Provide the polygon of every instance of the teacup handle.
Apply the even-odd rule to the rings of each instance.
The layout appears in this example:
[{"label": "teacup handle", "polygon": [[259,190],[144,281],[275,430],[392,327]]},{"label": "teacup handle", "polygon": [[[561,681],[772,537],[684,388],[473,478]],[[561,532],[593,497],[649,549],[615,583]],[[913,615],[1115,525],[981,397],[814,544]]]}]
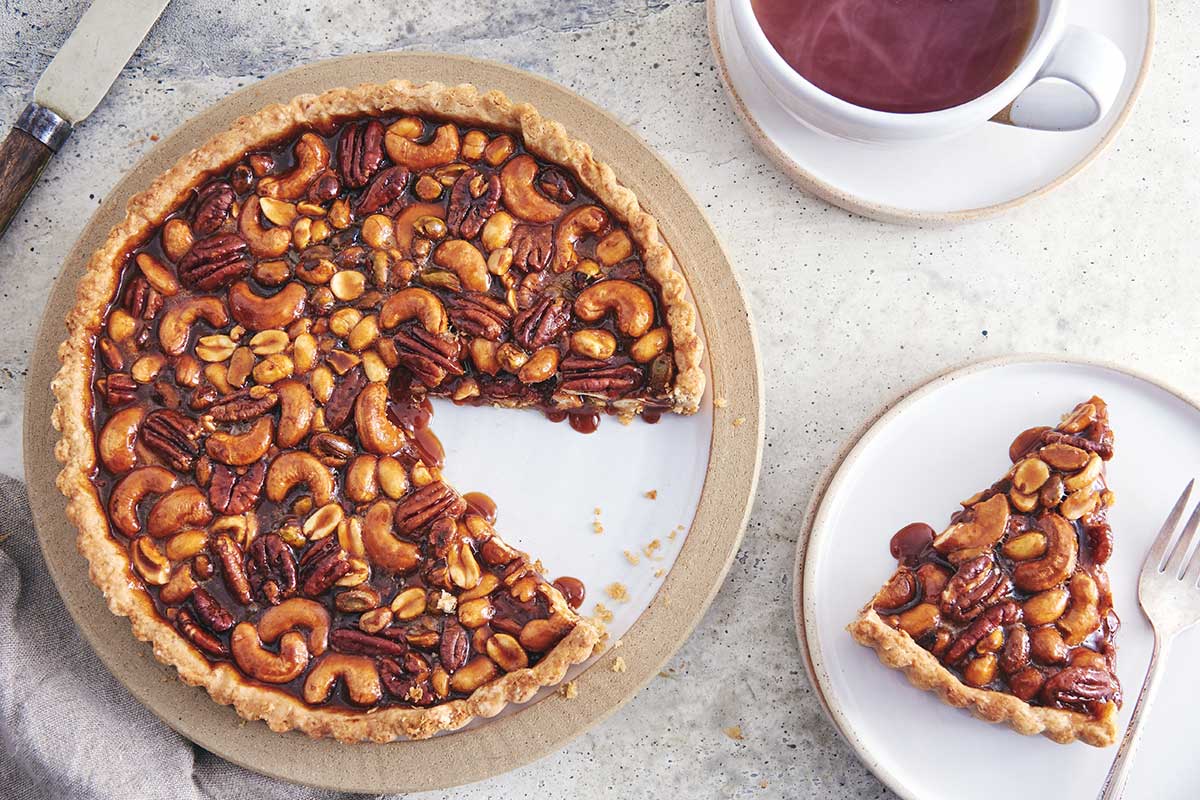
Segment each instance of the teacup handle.
[{"label": "teacup handle", "polygon": [[994,117],[993,121],[1030,129],[1049,131],[1074,131],[1086,128],[1102,119],[1111,108],[1123,83],[1126,66],[1125,56],[1117,45],[1103,35],[1082,27],[1072,25],[1067,27],[1062,37],[1034,79],[1011,104]]}]

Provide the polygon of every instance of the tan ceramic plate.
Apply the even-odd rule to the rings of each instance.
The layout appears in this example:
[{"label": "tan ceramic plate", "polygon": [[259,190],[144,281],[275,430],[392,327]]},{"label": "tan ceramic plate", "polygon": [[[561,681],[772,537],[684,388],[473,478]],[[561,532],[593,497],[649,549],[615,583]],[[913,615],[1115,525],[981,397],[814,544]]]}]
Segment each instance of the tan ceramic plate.
[{"label": "tan ceramic plate", "polygon": [[[347,57],[302,67],[241,90],[185,124],[155,147],[110,193],[70,253],[47,306],[29,372],[25,408],[24,453],[33,516],[49,569],[76,623],[104,663],[138,699],[180,733],[214,753],[253,770],[291,781],[352,792],[389,793],[442,788],[480,780],[515,768],[558,749],[626,703],[685,641],[717,592],[740,542],[759,474],[763,407],[756,341],[742,293],[716,235],[680,180],[645,144],[610,115],[563,88],[522,71],[484,61],[445,55],[387,53]],[[569,701],[555,694],[497,719],[427,741],[347,746],[294,734],[276,735],[259,723],[244,724],[231,709],[213,703],[201,690],[187,687],[154,660],[149,647],[132,639],[128,622],[109,613],[100,594],[88,580],[85,561],[74,550],[75,531],[63,515],[64,499],[53,489],[57,466],[51,453],[57,436],[49,424],[49,383],[57,367],[55,351],[64,334],[63,321],[88,256],[123,213],[124,202],[185,153],[241,116],[270,103],[329,88],[398,77],[454,83],[469,82],[483,89],[500,89],[517,101],[529,101],[592,146],[657,219],[684,272],[697,305],[709,351],[710,395],[727,397],[728,407],[715,410],[706,474],[690,532],[652,601],[621,640],[627,672],[590,668],[578,678],[579,696]],[[522,534],[515,529],[509,536],[520,543]]]}]

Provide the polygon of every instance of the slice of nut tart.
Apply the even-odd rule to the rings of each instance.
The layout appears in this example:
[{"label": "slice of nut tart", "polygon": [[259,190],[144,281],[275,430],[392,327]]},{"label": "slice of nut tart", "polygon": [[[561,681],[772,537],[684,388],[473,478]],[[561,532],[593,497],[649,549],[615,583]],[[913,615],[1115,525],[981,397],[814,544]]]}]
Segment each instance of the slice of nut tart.
[{"label": "slice of nut tart", "polygon": [[696,411],[705,385],[694,308],[654,220],[590,149],[530,107],[470,88],[395,81],[305,96],[247,117],[180,161],[129,203],[127,215],[93,257],[80,287],[55,385],[62,490],[93,580],[161,660],[245,717],[346,741],[430,736],[530,698],[590,655],[600,630],[576,613],[584,590],[577,579],[547,580],[537,563],[495,534],[491,502],[454,491],[441,477],[443,451],[429,427],[433,396],[471,404],[537,408],[589,431],[603,412],[629,418]]},{"label": "slice of nut tart", "polygon": [[1075,407],[1057,427],[1033,427],[1018,435],[1008,450],[1013,467],[998,482],[967,500],[940,534],[924,523],[909,524],[892,536],[891,553],[899,562],[898,569],[848,629],[858,642],[874,649],[884,665],[904,671],[912,685],[935,692],[949,705],[966,708],[983,720],[1006,723],[1022,734],[1041,734],[1063,744],[1078,739],[1095,746],[1110,746],[1116,735],[1115,715],[1123,698],[1114,667],[1118,622],[1105,569],[1114,541],[1106,514],[1114,499],[1106,484],[1105,462],[1113,456],[1113,438],[1104,401],[1095,397]]}]

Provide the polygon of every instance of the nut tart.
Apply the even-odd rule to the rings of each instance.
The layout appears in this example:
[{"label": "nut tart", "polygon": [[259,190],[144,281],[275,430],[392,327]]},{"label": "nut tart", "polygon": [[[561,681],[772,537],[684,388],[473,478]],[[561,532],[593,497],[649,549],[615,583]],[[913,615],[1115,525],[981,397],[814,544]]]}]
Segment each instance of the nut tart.
[{"label": "nut tart", "polygon": [[909,524],[892,536],[891,553],[900,562],[896,571],[848,629],[858,642],[874,649],[884,665],[904,671],[912,685],[937,693],[948,705],[966,708],[983,720],[1006,723],[1022,734],[1042,734],[1062,744],[1078,739],[1095,746],[1109,746],[1116,737],[1115,714],[1123,699],[1114,666],[1118,620],[1104,566],[1112,552],[1113,534],[1106,515],[1114,499],[1106,484],[1105,463],[1114,454],[1106,404],[1095,396],[1074,408],[1057,427],[1034,427],[1018,435],[1008,451],[1013,466],[996,484],[966,500],[940,534],[924,523]]},{"label": "nut tart", "polygon": [[332,91],[265,108],[190,153],[129,203],[127,215],[92,258],[80,286],[54,387],[62,491],[93,581],[161,660],[248,719],[346,741],[426,737],[527,700],[591,654],[601,635],[598,625],[578,615],[584,585],[574,578],[546,579],[538,562],[504,541],[493,527],[495,506],[482,495],[461,495],[442,478],[443,449],[430,429],[431,400],[539,409],[586,432],[606,413],[628,419],[696,411],[705,386],[694,309],[654,221],[588,148],[531,108],[470,87],[395,82]]}]

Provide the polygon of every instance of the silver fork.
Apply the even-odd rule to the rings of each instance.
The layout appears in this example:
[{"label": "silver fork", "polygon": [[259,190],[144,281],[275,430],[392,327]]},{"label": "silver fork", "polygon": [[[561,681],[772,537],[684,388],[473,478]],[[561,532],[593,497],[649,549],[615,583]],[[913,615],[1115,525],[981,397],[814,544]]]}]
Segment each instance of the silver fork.
[{"label": "silver fork", "polygon": [[1172,644],[1176,635],[1200,621],[1200,548],[1194,548],[1200,523],[1200,503],[1196,507],[1182,531],[1177,536],[1177,529],[1195,482],[1194,478],[1184,490],[1155,540],[1144,562],[1138,585],[1139,603],[1151,623],[1155,638],[1147,676],[1140,691],[1129,725],[1103,789],[1101,800],[1116,800],[1122,796],[1140,737],[1142,715],[1151,707]]}]

